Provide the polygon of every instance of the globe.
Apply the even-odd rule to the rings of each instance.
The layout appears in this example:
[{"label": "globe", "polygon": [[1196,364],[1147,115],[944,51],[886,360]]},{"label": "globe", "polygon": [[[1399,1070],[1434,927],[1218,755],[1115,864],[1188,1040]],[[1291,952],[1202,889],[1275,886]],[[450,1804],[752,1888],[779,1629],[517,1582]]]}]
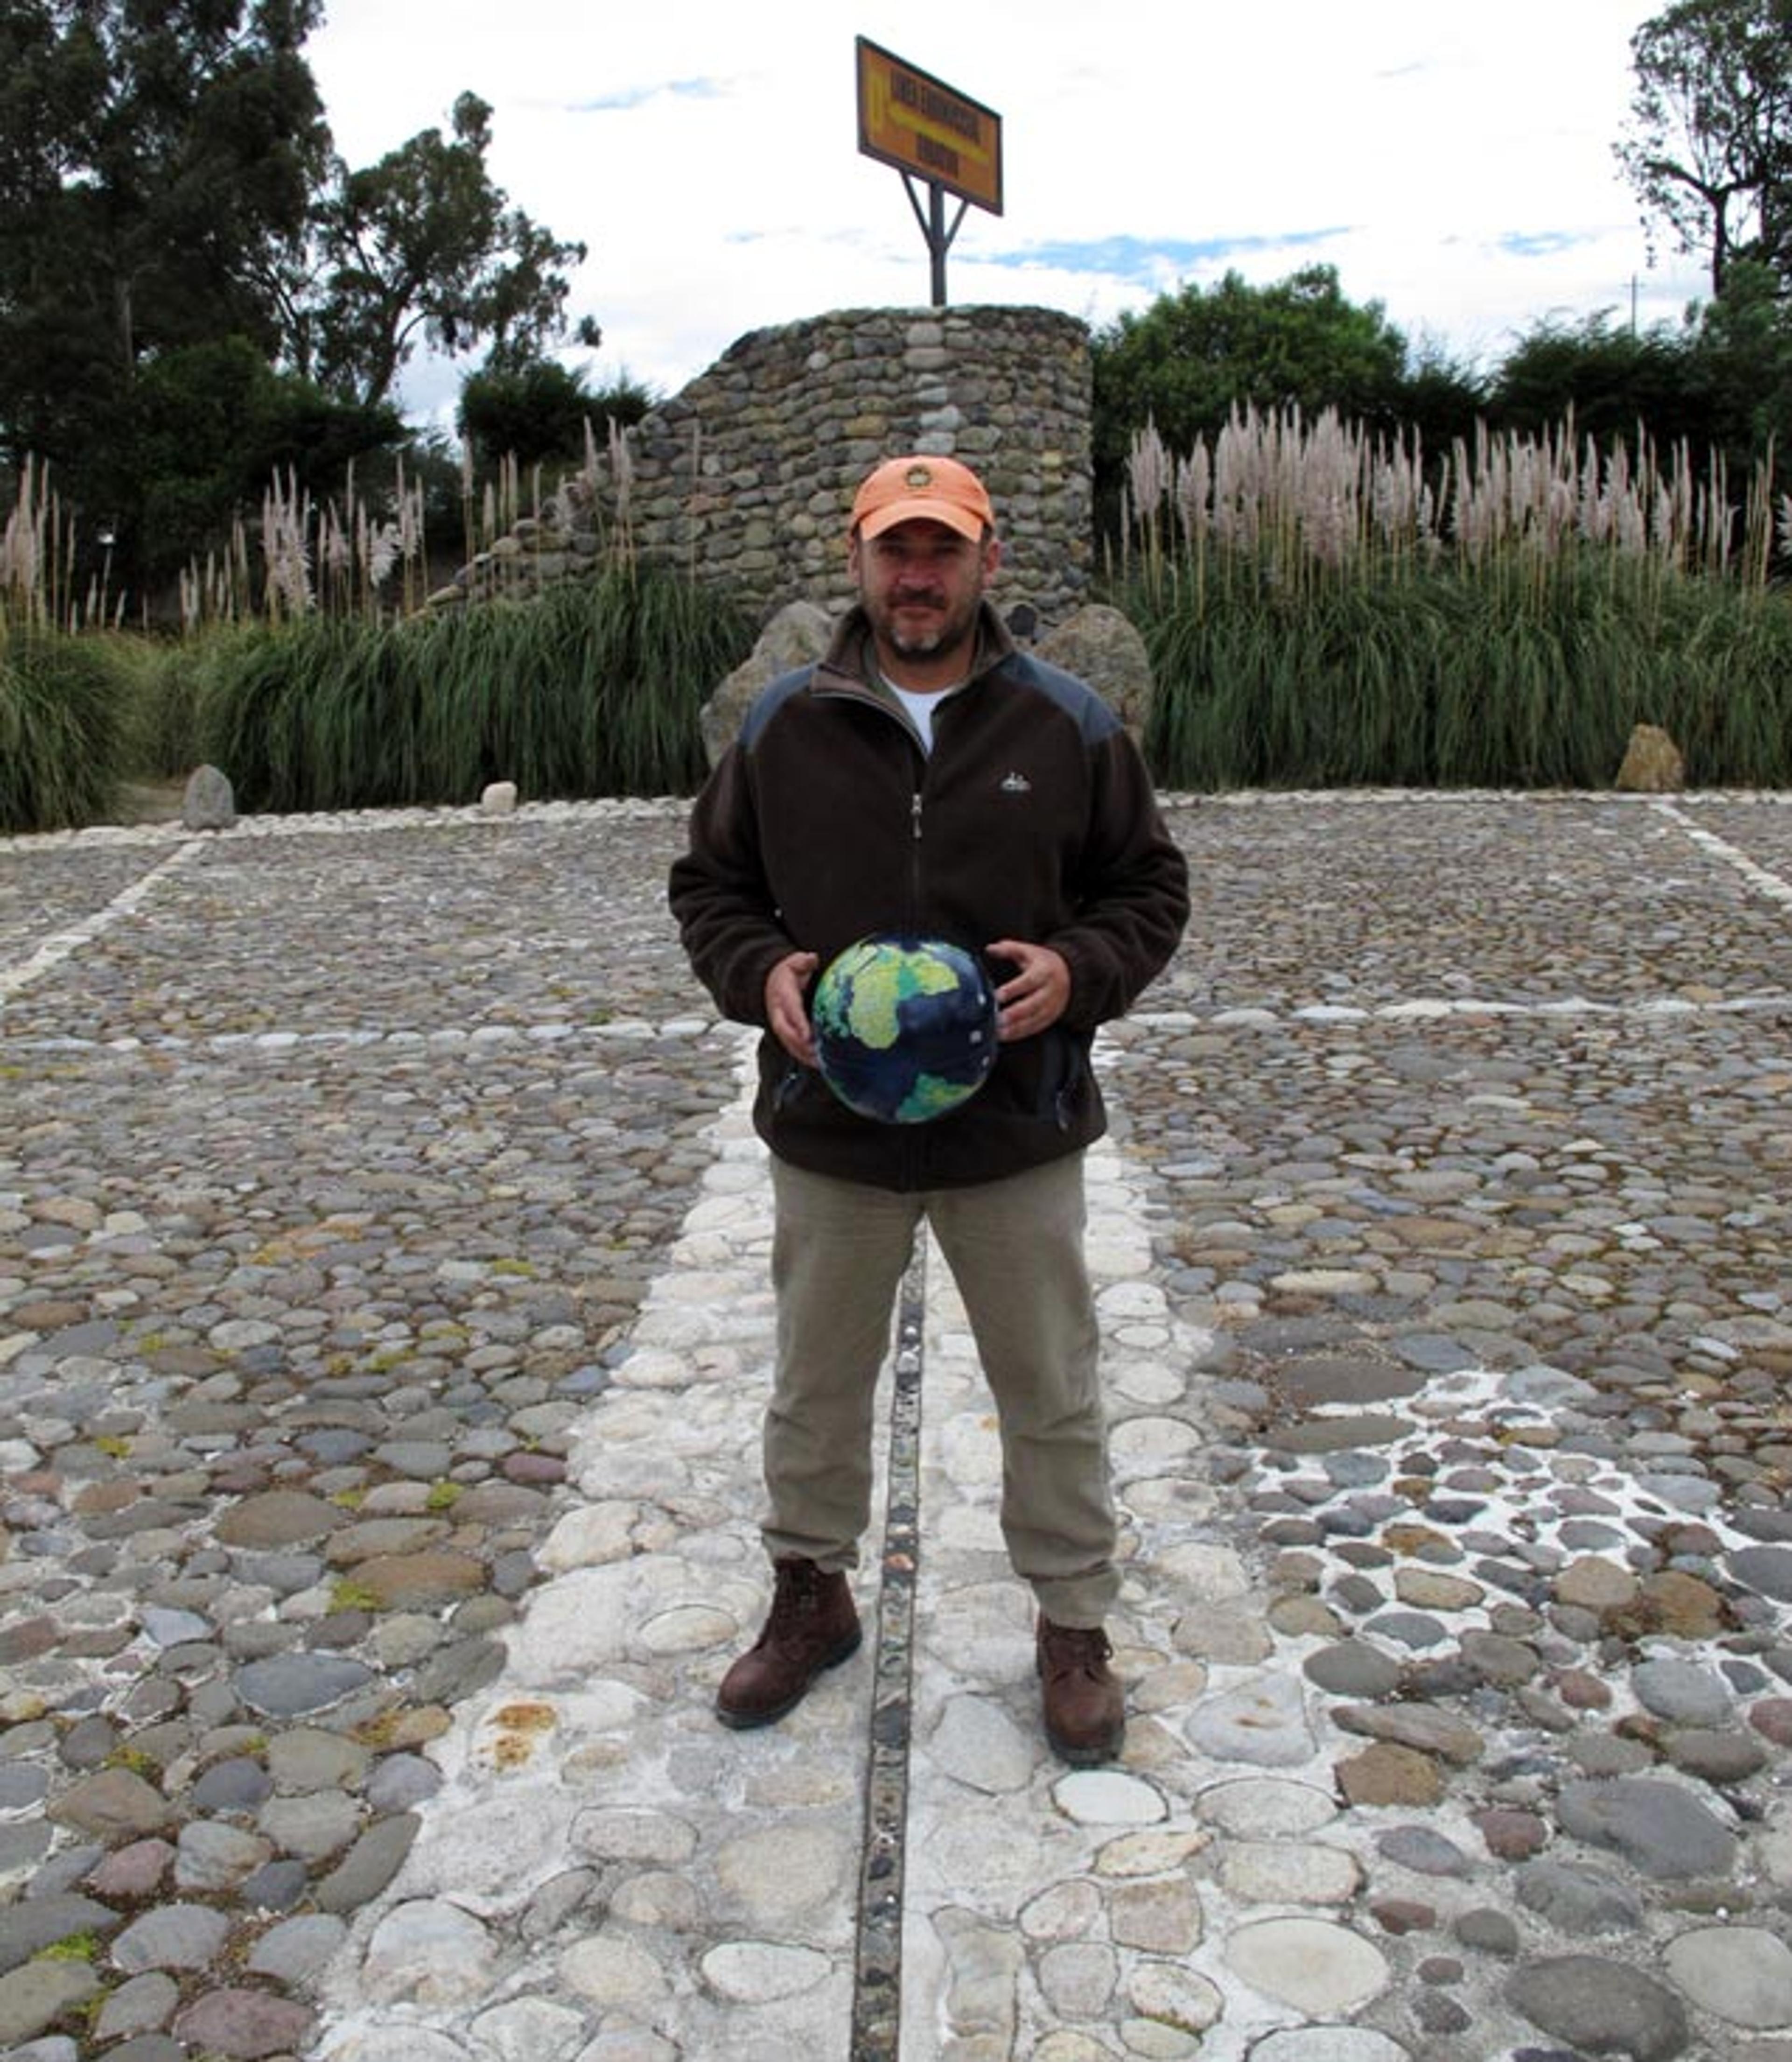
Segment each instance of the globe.
[{"label": "globe", "polygon": [[989,981],[974,953],[948,942],[880,933],[860,940],[830,962],[816,985],[811,1009],[820,1072],[835,1096],[859,1114],[884,1123],[912,1124],[932,1121],[957,1108],[978,1091],[996,1057],[996,1005]]}]

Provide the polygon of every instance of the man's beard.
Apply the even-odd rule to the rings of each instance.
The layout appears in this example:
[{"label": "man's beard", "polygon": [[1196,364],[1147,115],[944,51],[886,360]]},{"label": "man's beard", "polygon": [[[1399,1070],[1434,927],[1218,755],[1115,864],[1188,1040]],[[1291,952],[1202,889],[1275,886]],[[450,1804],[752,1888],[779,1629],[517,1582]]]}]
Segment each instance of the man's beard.
[{"label": "man's beard", "polygon": [[894,604],[886,604],[878,612],[881,620],[874,624],[892,649],[904,657],[926,658],[955,647],[968,636],[976,620],[977,603],[974,600],[955,612],[948,608],[936,614],[928,627],[903,628],[900,612]]}]

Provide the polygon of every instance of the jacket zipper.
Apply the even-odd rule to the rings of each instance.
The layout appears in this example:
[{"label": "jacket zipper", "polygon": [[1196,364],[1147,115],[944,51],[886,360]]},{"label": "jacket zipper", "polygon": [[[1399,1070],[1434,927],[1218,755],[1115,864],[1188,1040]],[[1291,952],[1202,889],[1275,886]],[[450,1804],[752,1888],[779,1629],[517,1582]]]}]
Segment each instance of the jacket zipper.
[{"label": "jacket zipper", "polygon": [[918,936],[920,933],[923,905],[922,855],[924,793],[928,756],[904,714],[855,680],[844,679],[810,690],[822,695],[860,700],[877,709],[899,727],[921,760],[921,779],[912,791],[910,806],[911,848],[909,933]]},{"label": "jacket zipper", "polygon": [[912,916],[911,929],[919,933],[922,901],[923,792],[918,784],[911,796],[911,885],[910,907]]},{"label": "jacket zipper", "polygon": [[[912,792],[910,812],[911,830],[911,933],[919,936],[922,929],[923,815],[927,760],[923,755],[920,777]],[[928,1157],[924,1126],[910,1126],[903,1141],[906,1165],[906,1184],[912,1191],[925,1188]]]}]

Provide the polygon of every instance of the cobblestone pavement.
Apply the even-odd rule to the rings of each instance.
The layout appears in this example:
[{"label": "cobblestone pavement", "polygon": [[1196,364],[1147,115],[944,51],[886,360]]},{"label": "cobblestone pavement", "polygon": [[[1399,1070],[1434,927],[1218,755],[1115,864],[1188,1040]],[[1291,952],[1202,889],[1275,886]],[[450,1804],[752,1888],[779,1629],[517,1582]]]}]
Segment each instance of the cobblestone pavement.
[{"label": "cobblestone pavement", "polygon": [[1782,798],[1288,796],[1176,802],[1197,911],[1178,961],[1100,1050],[1114,1132],[1090,1157],[1092,1222],[1128,1563],[1115,1634],[1132,1714],[1121,1763],[1070,1772],[1039,1737],[1028,1601],[1000,1552],[994,1431],[948,1277],[933,1256],[914,1273],[888,1384],[887,1497],[858,1584],[874,1639],[777,1729],[732,1735],[710,1713],[715,1682],[764,1611],[756,1451],[769,1343],[765,1177],[744,1105],[745,1045],[689,981],[662,905],[683,809],[655,803],[247,822],[219,836],[157,827],[0,844],[0,2055],[14,2062],[1118,2062],[1792,2061],[1792,808]]}]

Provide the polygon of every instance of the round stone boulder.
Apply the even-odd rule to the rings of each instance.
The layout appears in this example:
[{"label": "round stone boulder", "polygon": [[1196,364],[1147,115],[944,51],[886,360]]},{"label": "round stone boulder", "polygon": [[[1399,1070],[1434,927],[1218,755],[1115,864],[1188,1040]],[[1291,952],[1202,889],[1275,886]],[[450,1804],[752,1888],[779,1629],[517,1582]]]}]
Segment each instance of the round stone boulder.
[{"label": "round stone boulder", "polygon": [[826,609],[812,602],[798,600],[778,611],[764,627],[749,656],[723,680],[700,712],[699,724],[708,763],[713,768],[735,739],[748,708],[771,681],[819,660],[827,650],[836,622]]},{"label": "round stone boulder", "polygon": [[1116,713],[1136,741],[1142,741],[1150,720],[1154,685],[1149,656],[1141,633],[1120,610],[1102,604],[1091,604],[1080,608],[1040,636],[1032,649],[1040,660],[1076,676],[1093,688]]}]

